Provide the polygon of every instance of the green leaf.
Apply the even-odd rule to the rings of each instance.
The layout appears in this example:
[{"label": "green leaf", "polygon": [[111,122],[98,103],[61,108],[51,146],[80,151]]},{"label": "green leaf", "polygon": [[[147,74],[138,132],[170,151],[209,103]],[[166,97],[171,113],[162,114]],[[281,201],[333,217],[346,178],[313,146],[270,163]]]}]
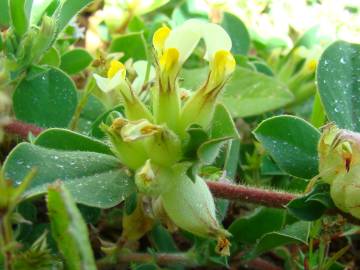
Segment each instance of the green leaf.
[{"label": "green leaf", "polygon": [[20,37],[25,34],[28,29],[29,25],[30,14],[32,2],[31,0],[10,0],[12,1],[8,1],[9,5],[9,9],[10,13],[11,23],[14,28],[15,32],[18,37]]},{"label": "green leaf", "polygon": [[232,41],[232,45],[231,52],[234,54],[238,54],[247,55],[250,48],[250,36],[246,27],[244,23],[236,16],[230,13],[226,12],[225,12],[222,19],[221,26],[226,30],[230,37]]},{"label": "green leaf", "polygon": [[338,41],[329,46],[323,53],[319,61],[317,69],[317,83],[322,102],[329,120],[335,122],[339,127],[360,132],[360,82],[359,78],[360,64],[360,44],[353,44],[342,41]]},{"label": "green leaf", "polygon": [[80,118],[78,124],[78,130],[85,134],[88,134],[92,129],[93,123],[98,119],[99,115],[102,115],[106,110],[105,106],[104,106],[98,98],[93,95],[90,95],[87,102],[80,115]]},{"label": "green leaf", "polygon": [[137,15],[143,15],[147,13],[149,13],[155,10],[168,3],[170,1],[168,0],[152,0],[150,1],[148,0],[149,4],[142,8],[136,10]]},{"label": "green leaf", "polygon": [[305,32],[296,42],[294,46],[294,48],[296,48],[302,46],[307,47],[305,48],[310,49],[317,45],[322,44],[326,44],[326,43],[329,39],[328,37],[323,35],[320,30],[320,26],[319,25],[315,25]]},{"label": "green leaf", "polygon": [[162,225],[158,224],[156,224],[151,231],[148,236],[152,244],[157,250],[157,251],[164,252],[176,252],[179,250],[178,249],[171,235],[168,230],[163,227]]},{"label": "green leaf", "polygon": [[309,222],[300,221],[287,226],[280,231],[272,232],[265,234],[259,241],[252,252],[251,257],[255,257],[259,255],[276,247],[291,244],[297,243],[306,244],[309,236],[310,226]]},{"label": "green leaf", "polygon": [[39,62],[39,65],[47,65],[57,67],[60,65],[60,57],[59,53],[55,47],[51,47],[42,57]]},{"label": "green leaf", "polygon": [[236,128],[233,120],[230,114],[230,113],[225,106],[221,104],[217,104],[215,110],[210,129],[210,137],[213,138],[231,137],[235,138],[239,138],[239,135]]},{"label": "green leaf", "polygon": [[86,50],[77,48],[78,49],[74,49],[67,52],[61,56],[61,63],[60,68],[66,72],[71,75],[75,74],[83,70],[89,66],[93,59],[93,58]]},{"label": "green leaf", "polygon": [[323,183],[319,183],[321,184],[317,184],[311,192],[299,198],[293,200],[287,204],[287,208],[289,212],[297,218],[303,220],[308,221],[312,221],[320,218],[327,208],[333,208],[334,205],[331,199],[329,189],[330,191],[330,185]]},{"label": "green leaf", "polygon": [[251,244],[255,244],[257,240],[265,234],[274,231],[280,230],[285,222],[285,210],[261,207],[255,210],[254,212],[247,216],[236,219],[230,226],[228,230],[233,235],[232,240],[241,243]]},{"label": "green leaf", "polygon": [[291,175],[305,179],[309,179],[318,174],[318,161],[317,146],[320,135],[319,131],[302,119],[294,116],[276,116],[263,121],[255,130],[254,134],[281,169]]},{"label": "green leaf", "polygon": [[230,114],[225,107],[221,104],[217,104],[215,110],[212,122],[210,129],[210,140],[206,141],[200,145],[197,151],[197,154],[200,161],[206,164],[210,164],[214,162],[224,144],[229,140],[239,138],[239,136],[233,121]]},{"label": "green leaf", "polygon": [[77,96],[75,86],[72,80],[63,72],[55,68],[51,67],[46,72],[38,73],[30,78],[23,79],[17,87],[13,96],[13,102],[15,114],[17,118],[26,122],[35,124],[42,127],[67,127],[77,106]]},{"label": "green leaf", "polygon": [[52,149],[74,151],[87,151],[105,154],[112,155],[112,153],[108,145],[96,139],[85,136],[66,129],[52,128],[53,129],[48,129],[39,135],[36,139],[34,143],[37,145]]},{"label": "green leaf", "polygon": [[225,168],[227,178],[232,179],[234,180],[236,175],[237,170],[240,156],[240,139],[235,139],[231,140],[227,149],[226,158],[225,156],[224,170]]},{"label": "green leaf", "polygon": [[64,0],[56,10],[54,13],[53,17],[56,18],[57,22],[57,28],[59,33],[62,31],[74,16],[93,1],[94,0],[79,0],[75,1],[69,0]]},{"label": "green leaf", "polygon": [[95,261],[88,235],[88,230],[79,210],[69,192],[61,182],[58,182],[48,187],[47,205],[51,228],[52,235],[56,242],[60,251],[63,255],[68,269],[73,270],[83,269],[94,270],[96,269]]},{"label": "green leaf", "polygon": [[274,75],[274,74],[271,68],[265,63],[259,61],[255,61],[251,63],[255,66],[255,67],[258,72],[261,73],[265,74],[265,75],[273,77]]},{"label": "green leaf", "polygon": [[134,184],[117,159],[112,156],[100,153],[85,151],[80,151],[75,148],[71,150],[50,149],[43,146],[21,143],[14,148],[7,158],[4,165],[4,171],[7,178],[11,179],[18,185],[31,168],[36,167],[38,171],[25,193],[26,198],[30,198],[45,193],[48,185],[59,179],[61,179],[74,198],[76,202],[95,207],[104,208],[113,207],[121,202],[134,191]]},{"label": "green leaf", "polygon": [[118,37],[115,37],[112,42],[109,49],[110,52],[122,52],[125,54],[124,55],[121,59],[122,62],[124,62],[130,58],[131,58],[135,61],[140,60],[145,60],[147,59],[146,54],[146,50],[142,36],[142,33],[129,33],[131,34],[122,35]]},{"label": "green leaf", "polygon": [[236,69],[230,80],[226,86],[222,97],[222,101],[230,111],[234,117],[242,117],[256,115],[282,107],[294,100],[293,94],[289,91],[285,85],[276,79],[260,73],[240,67],[236,67]]},{"label": "green leaf", "polygon": [[187,158],[192,158],[196,157],[196,152],[200,145],[204,143],[209,137],[205,130],[200,126],[196,125],[191,125],[187,130],[188,136],[189,134],[189,139],[184,150],[184,156],[189,157]]},{"label": "green leaf", "polygon": [[122,105],[119,105],[105,112],[96,119],[93,123],[90,131],[90,135],[96,138],[101,139],[105,137],[105,133],[99,127],[101,123],[106,121],[107,117],[113,112],[118,112],[122,114],[124,114],[124,109]]},{"label": "green leaf", "polygon": [[43,0],[39,1],[34,1],[33,4],[31,12],[31,24],[38,24],[38,22],[39,22],[49,6],[56,4],[57,4],[58,0]]},{"label": "green leaf", "polygon": [[177,6],[173,11],[171,18],[175,25],[179,25],[183,24],[186,20],[191,19],[197,18],[198,19],[202,19],[208,21],[208,17],[207,14],[196,5],[196,1],[184,1],[184,2]]},{"label": "green leaf", "polygon": [[271,158],[269,155],[266,155],[262,157],[261,162],[261,174],[264,175],[286,175]]},{"label": "green leaf", "polygon": [[6,0],[2,1],[0,1],[0,27],[4,27],[5,28],[9,26],[10,25],[10,21],[9,8],[8,1]]},{"label": "green leaf", "polygon": [[[208,74],[209,70],[208,67],[203,67],[201,68],[187,69],[183,68],[180,73],[180,79],[181,77],[180,83],[181,87],[186,89],[195,91],[196,90],[206,81]],[[193,75],[196,74],[196,76]]]},{"label": "green leaf", "polygon": [[216,159],[216,158],[219,154],[221,149],[225,144],[227,141],[233,139],[233,137],[221,137],[223,138],[219,138],[211,139],[203,143],[198,149],[197,154],[200,161],[205,164],[212,164]]}]

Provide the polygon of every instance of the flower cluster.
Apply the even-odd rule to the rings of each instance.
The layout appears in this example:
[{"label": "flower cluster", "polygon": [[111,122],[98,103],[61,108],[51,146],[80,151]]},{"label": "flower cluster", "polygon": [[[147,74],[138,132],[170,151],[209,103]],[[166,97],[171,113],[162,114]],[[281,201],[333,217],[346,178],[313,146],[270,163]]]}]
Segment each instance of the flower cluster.
[{"label": "flower cluster", "polygon": [[[126,77],[126,70],[124,65],[116,60],[112,61],[108,70],[107,77],[94,75],[99,88],[105,92],[115,90],[121,93],[125,114],[112,120],[110,125],[103,124],[102,126],[112,143],[114,152],[123,164],[135,171],[135,182],[138,188],[139,192],[153,198],[154,207],[165,211],[166,218],[181,228],[200,236],[218,239],[222,255],[228,253],[229,243],[225,238],[230,234],[221,227],[216,217],[214,200],[205,182],[200,176],[196,175],[195,179],[190,179],[187,173],[193,163],[185,160],[184,150],[189,142],[187,130],[190,126],[195,124],[206,130],[210,125],[213,115],[215,106],[222,89],[234,70],[236,65],[234,58],[230,52],[231,46],[231,40],[225,31],[218,25],[197,20],[189,20],[182,25],[172,30],[165,25],[156,31],[153,37],[153,45],[155,57],[156,77],[151,95],[152,109],[143,103]],[[207,79],[200,88],[194,91],[193,95],[184,102],[180,99],[180,89],[178,83],[179,71],[202,38],[206,46],[205,59],[209,61],[209,73]]]},{"label": "flower cluster", "polygon": [[319,169],[321,178],[327,183],[330,184],[330,194],[336,206],[343,211],[349,213],[355,217],[360,219],[360,145],[360,134],[345,130],[339,129],[335,125],[330,125],[325,128],[319,144],[319,154],[320,160]]}]

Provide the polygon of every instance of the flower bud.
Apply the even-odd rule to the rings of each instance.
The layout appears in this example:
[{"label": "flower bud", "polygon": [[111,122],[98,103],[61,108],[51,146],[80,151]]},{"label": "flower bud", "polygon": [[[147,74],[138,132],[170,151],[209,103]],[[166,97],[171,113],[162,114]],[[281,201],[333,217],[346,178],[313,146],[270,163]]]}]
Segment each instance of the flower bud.
[{"label": "flower bud", "polygon": [[163,26],[154,33],[153,40],[153,44],[157,58],[157,85],[153,90],[153,107],[156,124],[168,124],[166,125],[174,131],[176,128],[176,124],[179,120],[180,108],[180,103],[181,105],[178,88],[176,81],[178,74],[182,64],[180,61],[180,51],[174,47],[165,47],[165,43],[172,31],[167,27]]},{"label": "flower bud", "polygon": [[323,133],[320,139],[318,147],[319,157],[319,173],[323,180],[327,183],[331,184],[336,176],[340,173],[349,171],[349,167],[352,162],[352,148],[349,142],[345,140],[340,139],[344,131],[339,129],[334,125],[329,125],[324,128]]},{"label": "flower bud", "polygon": [[142,119],[143,120],[133,121],[128,121],[125,125],[121,127],[121,131],[120,132],[122,137],[125,142],[128,142],[140,140],[151,136],[157,133],[161,130],[161,127],[157,125],[151,124],[148,120]]},{"label": "flower bud", "polygon": [[341,172],[343,173],[338,174],[333,180],[330,187],[330,195],[333,201],[337,208],[338,208],[345,212],[349,212],[345,202],[346,196],[346,192],[349,181],[347,181],[347,175],[345,172]]},{"label": "flower bud", "polygon": [[360,134],[338,128],[334,125],[328,125],[324,130],[323,134],[320,140],[318,149],[320,158],[319,167],[320,175],[324,181],[330,184],[330,194],[336,206],[343,211],[349,213],[355,217],[360,218],[360,138]]},{"label": "flower bud", "polygon": [[215,207],[214,200],[210,191],[204,180],[201,177],[197,176],[195,182],[193,182],[185,175],[189,165],[183,163],[175,166],[174,169],[173,179],[171,179],[171,185],[168,190],[161,195],[162,202],[165,210],[170,219],[179,227],[201,237],[222,238],[230,235],[227,231],[221,227],[216,218]]},{"label": "flower bud", "polygon": [[353,180],[352,182],[347,184],[346,186],[345,205],[349,213],[353,216],[359,219],[360,219],[360,171],[360,167],[359,165],[351,169],[352,176],[348,176]]},{"label": "flower bud", "polygon": [[154,217],[158,220],[165,226],[166,226],[167,230],[172,233],[177,231],[177,228],[173,221],[170,219],[166,212],[164,208],[162,198],[160,197],[158,197],[152,200],[152,208]]},{"label": "flower bud", "polygon": [[221,91],[235,69],[236,63],[233,56],[229,51],[219,50],[215,54],[210,64],[210,71],[207,80],[203,86],[198,90],[195,93],[185,104],[181,112],[179,131],[182,135],[191,124],[197,124],[205,128],[207,128],[213,116],[216,102]]},{"label": "flower bud", "polygon": [[41,23],[40,30],[35,38],[33,47],[31,52],[32,56],[31,57],[32,61],[36,61],[40,59],[43,55],[52,45],[56,38],[56,22],[53,18],[46,16],[44,16]]},{"label": "flower bud", "polygon": [[178,136],[172,131],[163,126],[152,136],[145,142],[145,148],[148,155],[152,161],[163,166],[170,166],[181,159],[182,155],[181,142]]},{"label": "flower bud", "polygon": [[110,127],[103,123],[101,126],[102,130],[106,133],[110,140],[112,144],[112,149],[115,154],[123,164],[132,169],[137,169],[143,165],[148,158],[144,149],[142,142],[132,141],[134,142],[125,142],[121,135],[121,131],[124,126],[128,123],[128,120],[122,118],[116,118]]},{"label": "flower bud", "polygon": [[128,121],[121,129],[120,133],[122,138],[125,142],[142,141],[145,150],[150,159],[155,163],[165,166],[171,166],[180,159],[182,154],[181,149],[181,142],[177,135],[173,132],[164,126],[156,125],[153,124],[148,121],[143,119],[144,120],[132,121]]},{"label": "flower bud", "polygon": [[151,195],[159,195],[166,190],[169,185],[169,182],[172,176],[171,174],[171,170],[168,168],[160,166],[154,163],[150,159],[145,162],[144,166],[140,168],[137,172],[135,176],[135,182],[140,192]]},{"label": "flower bud", "polygon": [[360,218],[360,179],[359,181],[360,173],[360,165],[356,165],[351,168],[349,172],[342,172],[337,175],[333,181],[331,185],[330,192],[331,197],[338,208],[345,212],[347,212],[357,218]]}]

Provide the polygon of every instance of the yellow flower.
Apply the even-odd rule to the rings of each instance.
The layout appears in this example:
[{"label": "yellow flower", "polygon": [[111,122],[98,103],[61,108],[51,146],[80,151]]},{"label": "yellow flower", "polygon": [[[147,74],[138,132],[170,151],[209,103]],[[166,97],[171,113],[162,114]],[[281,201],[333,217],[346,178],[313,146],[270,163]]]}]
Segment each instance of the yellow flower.
[{"label": "yellow flower", "polygon": [[103,92],[107,93],[115,89],[118,89],[123,99],[126,115],[130,120],[134,120],[145,119],[152,120],[152,116],[146,107],[140,100],[136,94],[132,89],[132,87],[126,79],[126,69],[124,65],[118,61],[114,60],[110,62],[110,66],[107,72],[107,77],[103,77],[96,74],[93,75],[98,86]]},{"label": "yellow flower", "polygon": [[154,33],[153,38],[153,45],[158,55],[161,55],[163,51],[165,43],[165,42],[171,31],[171,29],[166,26],[163,26],[160,28]]},{"label": "yellow flower", "polygon": [[115,60],[111,60],[110,66],[107,72],[107,77],[103,77],[97,74],[93,75],[98,86],[100,90],[101,90],[106,93],[110,92],[116,88],[120,87],[124,88],[127,84],[125,79],[126,77],[126,71],[125,66],[120,62]]},{"label": "yellow flower", "polygon": [[126,70],[124,64],[116,60],[112,60],[110,64],[110,68],[108,69],[107,76],[110,79],[114,77],[118,72],[121,72],[121,75],[124,80],[126,76]]}]

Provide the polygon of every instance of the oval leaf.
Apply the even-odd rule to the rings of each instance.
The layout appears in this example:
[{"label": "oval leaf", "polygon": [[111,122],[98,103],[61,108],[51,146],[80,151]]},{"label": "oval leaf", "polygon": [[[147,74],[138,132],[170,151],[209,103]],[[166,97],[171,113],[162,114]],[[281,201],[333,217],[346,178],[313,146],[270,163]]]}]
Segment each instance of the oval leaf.
[{"label": "oval leaf", "polygon": [[259,140],[281,169],[291,175],[305,179],[309,179],[318,174],[318,161],[317,146],[320,136],[319,131],[305,121],[300,118],[289,116],[277,116],[264,121],[255,129],[254,133],[255,137]]},{"label": "oval leaf", "polygon": [[232,45],[231,52],[234,54],[240,54],[247,55],[248,52],[250,48],[250,36],[246,27],[244,23],[236,16],[230,13],[226,12],[225,12],[222,19],[221,26],[226,30],[230,37],[232,41]]},{"label": "oval leaf", "polygon": [[13,102],[15,114],[17,118],[26,122],[35,124],[42,127],[66,127],[71,120],[77,104],[77,96],[74,84],[70,78],[66,74],[59,70],[54,68],[51,68],[43,72],[38,73],[30,79],[23,79],[17,87],[13,96]]},{"label": "oval leaf", "polygon": [[242,117],[256,115],[279,108],[291,102],[294,98],[285,85],[276,79],[258,72],[239,67],[237,67],[229,82],[226,86],[222,99],[223,102],[230,111],[234,117]]},{"label": "oval leaf", "polygon": [[360,69],[360,44],[353,44],[342,41],[338,41],[329,46],[322,55],[319,62],[317,70],[317,83],[321,98],[329,120],[334,121],[339,127],[355,131],[360,131],[360,81],[359,77]]},{"label": "oval leaf", "polygon": [[47,186],[57,180],[61,179],[74,198],[76,202],[91,206],[102,208],[107,208],[115,206],[121,202],[134,191],[134,183],[121,167],[118,160],[112,156],[100,153],[85,151],[75,151],[51,149],[40,146],[27,143],[21,143],[10,153],[4,165],[4,170],[6,177],[13,180],[16,184],[20,184],[24,177],[29,171],[33,167],[37,168],[37,174],[32,181],[30,186],[25,193],[25,197],[32,197],[46,192]]},{"label": "oval leaf", "polygon": [[66,72],[71,75],[79,72],[83,70],[89,66],[93,59],[92,57],[86,50],[82,49],[75,49],[70,51],[69,51],[62,55],[60,68]]},{"label": "oval leaf", "polygon": [[229,228],[229,232],[233,235],[232,241],[233,240],[240,243],[255,244],[258,239],[265,234],[273,231],[280,230],[283,225],[285,221],[285,211],[281,209],[263,208],[259,208],[251,214],[247,216],[239,218],[232,223]]},{"label": "oval leaf", "polygon": [[125,54],[124,55],[121,59],[122,62],[124,62],[130,58],[131,58],[135,61],[140,60],[144,60],[147,58],[146,55],[146,49],[144,45],[144,41],[141,33],[129,33],[131,34],[122,35],[118,37],[114,38],[110,46],[110,52],[122,52]]},{"label": "oval leaf", "polygon": [[262,253],[270,250],[276,247],[290,244],[294,243],[307,244],[308,239],[310,230],[310,222],[300,221],[287,226],[283,229],[279,231],[271,232],[264,235],[259,241],[252,252],[251,257],[255,257]]}]

